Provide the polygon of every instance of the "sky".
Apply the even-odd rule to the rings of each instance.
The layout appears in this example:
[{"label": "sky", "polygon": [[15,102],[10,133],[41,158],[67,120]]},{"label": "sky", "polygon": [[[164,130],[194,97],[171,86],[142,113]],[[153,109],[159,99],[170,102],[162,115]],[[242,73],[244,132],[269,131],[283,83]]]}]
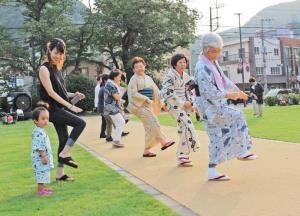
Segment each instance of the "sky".
[{"label": "sky", "polygon": [[[217,31],[223,31],[229,28],[238,27],[238,16],[234,13],[241,13],[241,26],[245,23],[253,16],[261,10],[269,6],[274,5],[285,2],[291,2],[296,0],[217,0],[218,4],[223,5],[223,7],[219,9],[220,23],[220,27]],[[199,22],[199,27],[197,31],[199,33],[206,32],[204,31],[209,31],[209,7],[214,7],[216,4],[216,0],[187,0],[188,4],[191,8],[197,9],[201,14],[202,12],[203,18]],[[82,0],[83,3],[87,4],[88,0]],[[90,1],[93,2],[93,0]]]},{"label": "sky", "polygon": [[[220,27],[217,31],[223,31],[231,27],[238,27],[238,16],[233,14],[241,13],[241,26],[245,23],[252,17],[261,10],[269,6],[274,5],[285,2],[291,2],[295,0],[217,0],[218,4],[223,5],[219,10],[220,22]],[[195,8],[203,14],[203,17],[199,24],[201,30],[209,31],[209,16],[209,7],[215,7],[216,3],[216,0],[189,0],[188,3],[191,8]]]}]

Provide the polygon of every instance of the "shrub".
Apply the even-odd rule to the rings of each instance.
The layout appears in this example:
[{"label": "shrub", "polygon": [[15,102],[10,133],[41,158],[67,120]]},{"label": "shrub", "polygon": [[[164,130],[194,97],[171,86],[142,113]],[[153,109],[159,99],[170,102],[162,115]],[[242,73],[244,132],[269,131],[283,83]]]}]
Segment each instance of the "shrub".
[{"label": "shrub", "polygon": [[78,91],[82,93],[87,97],[75,105],[81,108],[85,111],[89,111],[93,110],[94,106],[94,91],[96,84],[97,83],[93,80],[85,76],[81,75],[71,75],[67,77],[66,82],[66,86],[68,91],[74,93]]},{"label": "shrub", "polygon": [[266,105],[271,106],[276,106],[274,105],[278,104],[278,100],[276,96],[269,96],[264,99]]},{"label": "shrub", "polygon": [[298,94],[289,94],[290,99],[291,103],[291,104],[296,105],[298,105],[300,100],[300,95]]}]

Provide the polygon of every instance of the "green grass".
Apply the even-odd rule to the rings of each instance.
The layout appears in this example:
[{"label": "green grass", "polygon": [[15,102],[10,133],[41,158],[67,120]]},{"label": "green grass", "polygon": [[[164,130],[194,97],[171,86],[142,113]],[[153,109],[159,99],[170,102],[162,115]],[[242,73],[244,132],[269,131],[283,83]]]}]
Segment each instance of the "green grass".
[{"label": "green grass", "polygon": [[[39,215],[43,216],[64,215],[93,215],[114,216],[123,215],[150,216],[165,215],[169,216],[177,214],[149,195],[145,193],[121,176],[100,162],[78,146],[74,148],[73,155],[80,164],[80,169],[66,168],[66,172],[77,179],[71,183],[58,183],[54,181],[50,185],[55,191],[54,195],[50,197],[38,197],[35,195],[36,187],[31,167],[31,134],[33,126],[31,121],[19,122],[15,125],[0,126],[0,215],[10,216],[15,215]],[[49,133],[54,153],[57,149],[57,139],[53,127],[46,129]],[[53,180],[55,170],[53,170],[51,175]]]},{"label": "green grass", "polygon": [[[282,107],[278,106],[274,107],[264,107],[264,113],[262,118],[256,118],[253,116],[252,107],[249,107],[243,110],[246,116],[250,134],[252,137],[276,140],[300,143],[300,106],[290,106]],[[176,123],[169,114],[164,113],[159,116],[159,120],[161,125],[172,126],[176,127]],[[204,130],[203,123],[197,122],[194,115],[193,115],[192,119],[196,129]],[[137,117],[133,117],[132,120],[138,121]]]}]

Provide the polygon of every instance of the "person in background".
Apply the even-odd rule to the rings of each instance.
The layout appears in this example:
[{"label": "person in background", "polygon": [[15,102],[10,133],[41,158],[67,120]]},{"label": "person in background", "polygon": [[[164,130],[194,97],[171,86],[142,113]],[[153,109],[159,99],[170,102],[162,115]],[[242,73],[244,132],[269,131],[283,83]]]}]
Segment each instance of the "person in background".
[{"label": "person in background", "polygon": [[264,90],[262,86],[258,83],[256,82],[255,78],[251,78],[249,79],[250,87],[250,96],[254,98],[253,99],[252,101],[254,114],[256,117],[262,117],[263,111],[263,94]]},{"label": "person in background", "polygon": [[[98,97],[98,101],[97,110],[99,114],[100,112],[101,118],[102,116],[102,125],[101,129],[100,138],[106,138],[106,141],[109,142],[113,141],[113,139],[111,135],[112,131],[113,124],[112,120],[109,115],[105,115],[104,112],[104,98],[105,86],[107,82],[109,77],[107,74],[103,74],[102,76],[99,93]],[[105,127],[103,127],[103,124],[105,124]],[[103,123],[103,122],[107,122],[105,123]]]},{"label": "person in background", "polygon": [[124,144],[121,143],[121,140],[122,132],[125,126],[125,121],[122,115],[121,114],[121,108],[120,103],[121,97],[121,93],[119,88],[121,83],[121,78],[122,72],[118,70],[115,70],[110,73],[109,78],[105,86],[104,97],[104,115],[109,115],[111,118],[116,128],[115,129],[115,135],[113,139],[113,147],[120,148],[124,147]]},{"label": "person in background", "polygon": [[[102,81],[104,75],[100,76],[98,76],[96,80],[97,80],[97,85],[96,83],[95,91],[94,96],[95,94],[94,100],[94,104],[95,110],[101,114],[102,119],[101,122],[101,128],[99,137],[102,138],[106,138],[106,136],[105,132],[107,127],[106,122],[104,116],[100,113],[104,113],[103,112],[103,106],[102,104],[104,103],[103,98],[99,96],[101,87]],[[99,109],[99,104],[102,107],[100,108]],[[102,112],[99,112],[100,111],[98,110],[102,111]],[[103,99],[102,100],[102,101],[99,100]]]}]

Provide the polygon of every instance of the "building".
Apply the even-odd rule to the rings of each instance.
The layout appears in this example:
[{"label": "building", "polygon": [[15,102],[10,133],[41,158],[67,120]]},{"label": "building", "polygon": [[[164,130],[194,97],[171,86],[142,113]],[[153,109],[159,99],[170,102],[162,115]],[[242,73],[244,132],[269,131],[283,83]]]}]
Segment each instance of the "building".
[{"label": "building", "polygon": [[66,75],[77,74],[81,74],[87,76],[92,79],[94,79],[101,74],[108,74],[110,71],[110,67],[103,62],[104,61],[99,61],[91,59],[84,58],[80,60],[79,66],[77,71],[74,71],[75,67],[74,65],[70,65],[66,67],[65,71]]},{"label": "building", "polygon": [[281,51],[283,66],[283,71],[286,75],[286,79],[287,87],[290,88],[297,88],[298,83],[300,80],[300,63],[299,59],[300,55],[300,39],[284,37],[280,38],[280,44],[282,52]]},{"label": "building", "polygon": [[[243,49],[242,52],[244,56],[243,61],[241,61],[239,52],[240,48],[240,44],[239,40],[228,42],[224,44],[223,50],[223,54],[219,60],[220,65],[224,71],[225,74],[243,90],[243,83],[241,69],[243,66],[244,74],[244,79],[245,87],[248,89],[249,85],[248,81],[250,77],[255,77],[260,83],[264,83],[264,69],[266,70],[267,78],[268,88],[284,88],[287,84],[286,75],[283,70],[283,63],[281,55],[282,53],[281,51],[280,40],[276,38],[265,38],[264,43],[264,50],[261,38],[252,37],[242,39],[242,45]],[[262,52],[266,52],[264,57]],[[265,65],[264,62],[264,58],[265,57]]]}]

